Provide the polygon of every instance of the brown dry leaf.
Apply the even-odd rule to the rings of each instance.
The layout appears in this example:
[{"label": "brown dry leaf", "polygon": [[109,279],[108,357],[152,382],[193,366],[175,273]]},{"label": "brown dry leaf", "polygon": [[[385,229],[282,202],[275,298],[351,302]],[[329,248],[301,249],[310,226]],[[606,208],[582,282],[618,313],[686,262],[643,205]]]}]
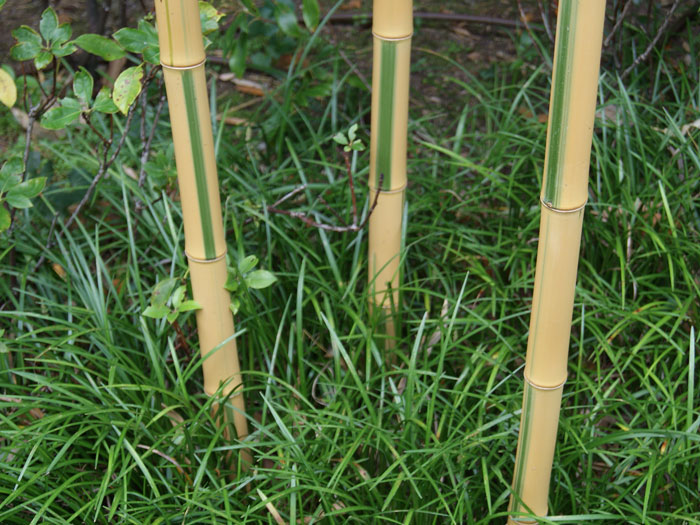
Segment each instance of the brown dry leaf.
[{"label": "brown dry leaf", "polygon": [[473,39],[474,35],[471,33],[464,27],[460,25],[461,26],[456,26],[452,28],[452,31],[458,35],[469,39]]},{"label": "brown dry leaf", "polygon": [[128,166],[124,165],[123,164],[122,168],[125,174],[134,180],[138,180],[138,175],[134,169]]},{"label": "brown dry leaf", "polygon": [[232,73],[225,73],[218,76],[219,80],[226,82],[230,82],[234,84],[237,90],[239,91],[257,96],[264,96],[265,92],[264,87],[261,83],[246,79],[239,79]]},{"label": "brown dry leaf", "polygon": [[222,121],[226,124],[235,126],[242,125],[246,125],[250,124],[250,121],[246,119],[237,117],[228,117],[222,118],[222,115],[217,115],[217,120]]},{"label": "brown dry leaf", "polygon": [[474,62],[483,62],[484,60],[483,55],[478,51],[474,51],[472,52],[467,54],[467,59]]},{"label": "brown dry leaf", "polygon": [[348,1],[342,4],[340,8],[342,10],[352,10],[359,9],[363,6],[361,0],[348,0]]},{"label": "brown dry leaf", "polygon": [[267,501],[265,505],[267,509],[270,513],[275,521],[279,525],[286,525],[286,523],[281,516],[275,507],[262,492],[260,489],[256,489],[259,496],[263,501]]},{"label": "brown dry leaf", "polygon": [[53,263],[51,266],[53,270],[61,279],[65,279],[67,274],[65,270],[62,266],[57,263]]}]

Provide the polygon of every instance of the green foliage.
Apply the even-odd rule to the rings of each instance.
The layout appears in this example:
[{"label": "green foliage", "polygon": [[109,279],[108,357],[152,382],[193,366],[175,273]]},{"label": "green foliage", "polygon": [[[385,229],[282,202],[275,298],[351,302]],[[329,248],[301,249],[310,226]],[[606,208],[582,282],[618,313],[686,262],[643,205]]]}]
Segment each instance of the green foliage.
[{"label": "green foliage", "polygon": [[333,136],[333,140],[340,145],[342,145],[345,152],[356,151],[361,151],[365,150],[365,147],[361,140],[356,137],[356,133],[359,125],[356,123],[349,127],[347,136],[341,132],[339,132]]},{"label": "green foliage", "polygon": [[267,288],[276,282],[277,278],[272,272],[262,269],[254,270],[260,260],[254,255],[249,255],[241,258],[235,267],[229,267],[228,276],[225,287],[231,294],[231,301],[230,308],[234,315],[237,314],[241,306],[241,301],[248,289],[255,289],[259,290]]},{"label": "green foliage", "polygon": [[31,199],[37,197],[44,188],[46,181],[46,177],[38,177],[22,181],[22,175],[25,170],[24,162],[18,157],[12,157],[3,163],[0,169],[0,234],[10,228],[11,224],[11,215],[6,207],[18,209],[24,209],[32,207]]},{"label": "green foliage", "polygon": [[154,288],[151,295],[150,304],[143,312],[142,315],[150,318],[159,319],[165,318],[171,324],[176,321],[181,314],[191,311],[201,309],[201,307],[196,301],[190,300],[185,300],[186,286],[183,285],[177,286],[181,280],[176,278],[167,278],[160,281]]}]

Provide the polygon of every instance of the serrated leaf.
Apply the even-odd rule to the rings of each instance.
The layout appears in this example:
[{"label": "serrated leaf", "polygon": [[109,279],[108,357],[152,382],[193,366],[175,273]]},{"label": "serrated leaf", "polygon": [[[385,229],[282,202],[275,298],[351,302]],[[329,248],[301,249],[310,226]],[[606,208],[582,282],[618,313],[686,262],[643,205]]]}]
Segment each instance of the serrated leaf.
[{"label": "serrated leaf", "polygon": [[11,75],[5,70],[0,68],[0,100],[6,107],[11,107],[15,104],[17,97],[17,91],[15,82]]},{"label": "serrated leaf", "polygon": [[348,140],[346,136],[341,132],[338,132],[337,134],[333,136],[333,140],[337,143],[341,145],[345,145],[348,144]]},{"label": "serrated leaf", "polygon": [[10,227],[11,223],[11,216],[7,209],[0,203],[0,232],[4,232]]},{"label": "serrated leaf", "polygon": [[266,270],[256,270],[247,275],[245,278],[246,285],[250,288],[257,289],[262,289],[268,287],[278,280],[272,273]]},{"label": "serrated leaf", "polygon": [[29,198],[21,194],[17,194],[10,190],[5,197],[6,202],[10,205],[15,208],[23,209],[32,207],[32,204]]},{"label": "serrated leaf", "polygon": [[302,14],[304,22],[307,28],[312,32],[315,30],[318,25],[320,17],[320,11],[319,6],[317,0],[303,0],[302,9]]},{"label": "serrated leaf", "polygon": [[143,32],[137,29],[131,28],[122,28],[113,34],[113,38],[127,51],[133,53],[141,53],[145,47],[149,45],[148,36]]},{"label": "serrated leaf", "polygon": [[178,282],[178,278],[166,278],[157,283],[154,288],[151,297],[151,305],[155,307],[164,306],[170,297],[174,287]]},{"label": "serrated leaf", "polygon": [[252,270],[259,262],[258,258],[254,255],[249,255],[239,261],[237,267],[240,274],[245,274]]},{"label": "serrated leaf", "polygon": [[45,41],[49,42],[53,41],[55,32],[58,28],[59,24],[58,18],[53,8],[49,7],[42,13],[39,26],[41,36],[43,37]]},{"label": "serrated leaf", "polygon": [[15,60],[20,61],[33,59],[38,55],[42,48],[42,38],[34,29],[24,25],[12,31],[12,35],[18,41],[11,49],[10,56]]},{"label": "serrated leaf", "polygon": [[297,23],[296,15],[293,8],[283,3],[275,3],[275,18],[279,27],[285,34],[294,38],[298,38],[302,36],[302,32]]},{"label": "serrated leaf", "polygon": [[81,66],[79,71],[75,74],[73,82],[73,88],[74,92],[78,98],[88,103],[89,103],[92,98],[92,94],[94,83],[93,77],[90,74],[85,68]]},{"label": "serrated leaf", "polygon": [[47,66],[52,62],[53,56],[49,51],[43,50],[35,57],[34,62],[36,69],[39,70],[43,69]]},{"label": "serrated leaf", "polygon": [[166,317],[170,312],[170,311],[166,306],[162,305],[156,306],[150,305],[143,311],[142,315],[148,317],[159,319]]},{"label": "serrated leaf", "polygon": [[179,312],[184,312],[198,310],[202,308],[200,304],[197,302],[193,300],[186,300],[188,301],[183,301],[178,308],[177,308]]},{"label": "serrated leaf", "polygon": [[124,69],[115,82],[112,97],[114,103],[121,112],[126,115],[131,105],[138,96],[141,90],[141,80],[143,76],[143,67],[141,65]]},{"label": "serrated leaf", "polygon": [[178,309],[184,297],[186,290],[186,286],[179,286],[172,295],[172,302],[173,308]]},{"label": "serrated leaf", "polygon": [[109,88],[106,87],[102,87],[95,99],[95,101],[92,107],[93,110],[109,114],[117,112],[118,110],[112,99],[112,97]]},{"label": "serrated leaf", "polygon": [[61,102],[61,106],[53,108],[44,115],[41,120],[41,125],[47,129],[63,129],[78,118],[82,110],[80,103],[76,99],[68,98],[64,98]]},{"label": "serrated leaf", "polygon": [[117,42],[101,35],[95,34],[82,34],[73,41],[77,46],[89,53],[99,56],[107,61],[112,61],[124,57],[126,53]]}]

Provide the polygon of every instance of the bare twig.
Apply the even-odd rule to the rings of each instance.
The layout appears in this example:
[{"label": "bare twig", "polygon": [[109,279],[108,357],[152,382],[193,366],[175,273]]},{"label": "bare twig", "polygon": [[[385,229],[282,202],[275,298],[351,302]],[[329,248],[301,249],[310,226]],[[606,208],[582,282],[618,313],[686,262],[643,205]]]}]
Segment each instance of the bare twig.
[{"label": "bare twig", "polygon": [[521,0],[517,0],[518,7],[521,18],[526,30],[530,36],[533,42],[535,48],[542,59],[544,64],[551,64],[544,55],[542,51],[537,43],[537,40],[531,27],[527,20],[527,17],[524,10],[522,5]]},{"label": "bare twig", "polygon": [[537,3],[541,18],[542,19],[545,31],[549,39],[550,43],[554,43],[554,37],[550,27],[549,20],[549,11],[551,11],[551,5],[546,14],[541,0],[537,0]]},{"label": "bare twig", "polygon": [[138,182],[138,186],[142,187],[145,180],[146,172],[145,168],[150,152],[151,145],[160,115],[166,101],[166,97],[165,93],[161,93],[161,95],[155,114],[150,132],[144,146],[140,160],[141,164]]},{"label": "bare twig", "polygon": [[643,53],[639,55],[629,67],[625,69],[621,76],[621,79],[625,79],[640,63],[646,61],[652,51],[668,27],[675,11],[682,0],[675,0],[662,24],[659,28],[655,36]]},{"label": "bare twig", "polygon": [[626,16],[629,9],[633,3],[632,0],[627,0],[622,10],[616,18],[615,24],[608,35],[604,40],[603,47],[607,47],[610,43],[617,32],[621,26]]},{"label": "bare twig", "polygon": [[341,57],[354,73],[356,74],[368,91],[371,91],[371,87],[369,83],[363,74],[359,70],[356,65],[352,63],[344,52],[339,48],[339,53]]}]

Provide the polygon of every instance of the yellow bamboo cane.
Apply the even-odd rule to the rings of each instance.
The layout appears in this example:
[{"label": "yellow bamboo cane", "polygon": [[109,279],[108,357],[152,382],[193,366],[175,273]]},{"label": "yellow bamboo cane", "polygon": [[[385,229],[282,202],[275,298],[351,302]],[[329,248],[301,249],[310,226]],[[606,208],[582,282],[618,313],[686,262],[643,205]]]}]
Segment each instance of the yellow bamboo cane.
[{"label": "yellow bamboo cane", "polygon": [[412,0],[373,0],[373,62],[370,152],[370,174],[369,178],[370,202],[374,202],[378,190],[377,204],[369,220],[369,269],[370,303],[371,311],[379,311],[387,338],[385,348],[392,348],[395,335],[395,316],[399,301],[402,220],[406,185],[406,153],[411,39],[413,29]]},{"label": "yellow bamboo cane", "polygon": [[545,516],[547,512],[548,493],[562,394],[567,372],[568,352],[583,214],[588,192],[588,176],[604,18],[605,0],[563,0],[559,4],[543,184],[541,199],[541,217],[532,311],[524,376],[525,380],[523,406],[510,509],[509,523],[533,523],[527,515]]},{"label": "yellow bamboo cane", "polygon": [[[196,313],[196,320],[203,366],[204,388],[206,394],[213,396],[221,388],[223,395],[230,395],[227,405],[233,406],[225,411],[224,420],[227,424],[233,422],[238,438],[241,439],[248,435],[239,362],[235,340],[233,318],[229,308],[230,296],[224,287],[227,279],[226,247],[221,212],[216,164],[205,75],[205,57],[198,4],[197,0],[155,0],[161,58],[169,106],[185,233],[185,252],[188,259],[194,300],[202,306]],[[250,463],[250,456],[245,452],[241,455],[245,463]]]}]

